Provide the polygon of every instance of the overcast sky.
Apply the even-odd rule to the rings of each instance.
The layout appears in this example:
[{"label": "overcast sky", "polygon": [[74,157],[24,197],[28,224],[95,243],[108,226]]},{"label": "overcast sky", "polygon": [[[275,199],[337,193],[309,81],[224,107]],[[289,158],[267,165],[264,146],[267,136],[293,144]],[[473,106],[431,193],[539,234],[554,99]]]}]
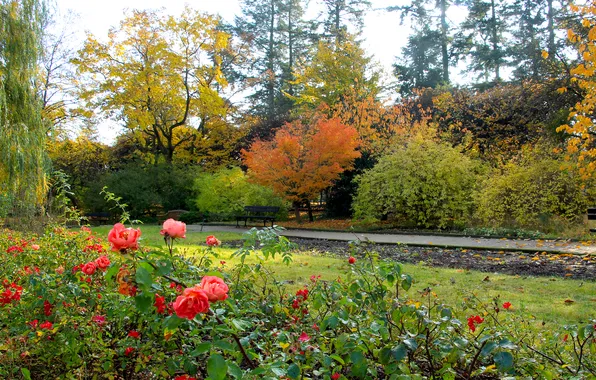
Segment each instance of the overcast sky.
[{"label": "overcast sky", "polygon": [[[158,9],[163,8],[165,13],[175,15],[180,14],[187,4],[196,9],[213,14],[218,14],[228,22],[232,22],[235,15],[241,14],[239,0],[197,0],[193,1],[183,0],[55,0],[58,8],[58,15],[65,15],[69,10],[74,11],[77,15],[68,27],[76,32],[76,39],[81,44],[85,36],[85,31],[89,31],[101,40],[106,38],[108,29],[113,26],[117,26],[124,16],[124,9]],[[392,65],[406,43],[409,32],[409,27],[400,25],[398,13],[388,12],[381,10],[389,6],[399,5],[410,1],[406,0],[372,0],[372,10],[365,16],[365,25],[362,35],[363,45],[369,54],[390,74]],[[99,129],[103,141],[111,142],[118,132],[116,128],[104,125]],[[461,17],[461,11],[453,9],[450,16],[455,19]],[[311,7],[309,13],[314,14],[318,12]],[[317,0],[310,0],[313,5]]]}]

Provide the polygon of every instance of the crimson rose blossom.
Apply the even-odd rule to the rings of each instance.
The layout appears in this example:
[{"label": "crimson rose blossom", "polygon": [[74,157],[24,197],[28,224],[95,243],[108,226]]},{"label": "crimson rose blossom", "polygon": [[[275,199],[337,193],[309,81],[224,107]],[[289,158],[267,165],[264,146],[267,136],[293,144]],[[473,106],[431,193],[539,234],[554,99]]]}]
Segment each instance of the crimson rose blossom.
[{"label": "crimson rose blossom", "polygon": [[476,316],[472,316],[468,318],[468,325],[469,329],[473,332],[475,332],[476,328],[476,324],[479,324],[484,322],[484,319],[477,315]]},{"label": "crimson rose blossom", "polygon": [[101,256],[95,260],[95,264],[101,269],[104,270],[110,265],[110,261],[108,257],[104,255]]},{"label": "crimson rose blossom", "polygon": [[206,238],[206,244],[209,246],[219,246],[221,243],[221,241],[216,238],[212,235],[211,235]]},{"label": "crimson rose blossom", "polygon": [[502,305],[504,309],[508,309],[513,305],[509,302],[504,302],[506,303],[502,303],[504,304]]},{"label": "crimson rose blossom", "polygon": [[121,223],[116,223],[108,235],[108,241],[111,243],[112,251],[120,251],[128,249],[134,250],[138,249],[138,240],[141,235],[140,229],[127,228]]},{"label": "crimson rose blossom", "polygon": [[342,376],[338,373],[334,373],[331,377],[332,380],[337,380]]},{"label": "crimson rose blossom", "polygon": [[181,296],[178,296],[173,305],[174,310],[179,318],[185,318],[192,320],[199,313],[206,313],[209,309],[209,299],[205,291],[198,285],[191,288],[186,288]]},{"label": "crimson rose blossom", "polygon": [[214,276],[204,276],[198,288],[203,290],[207,295],[209,302],[222,301],[228,298],[228,287],[221,278]]},{"label": "crimson rose blossom", "polygon": [[171,238],[185,238],[186,228],[186,223],[178,221],[170,218],[163,223],[163,228],[160,232],[161,235],[168,236]]},{"label": "crimson rose blossom", "polygon": [[355,258],[352,256],[350,256],[348,260],[349,264],[354,264],[356,262],[356,258]]},{"label": "crimson rose blossom", "polygon": [[84,264],[81,269],[82,272],[88,275],[93,275],[95,272],[97,268],[96,264],[93,262],[89,262],[85,264]]},{"label": "crimson rose blossom", "polygon": [[53,324],[51,322],[47,321],[43,322],[45,323],[42,323],[39,327],[42,329],[52,329]]}]

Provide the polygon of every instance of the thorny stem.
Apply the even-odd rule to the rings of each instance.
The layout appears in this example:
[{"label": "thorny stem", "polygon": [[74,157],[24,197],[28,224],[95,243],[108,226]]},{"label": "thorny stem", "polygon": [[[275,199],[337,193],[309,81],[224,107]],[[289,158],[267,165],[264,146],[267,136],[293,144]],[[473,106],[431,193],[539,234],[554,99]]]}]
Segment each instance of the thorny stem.
[{"label": "thorny stem", "polygon": [[[235,333],[231,333],[232,336],[239,348],[242,355],[247,362],[249,366],[253,369],[257,368],[258,366],[253,360],[249,358],[241,343],[239,338]],[[210,308],[208,314],[213,316],[219,324],[225,325],[225,322],[218,317]]]},{"label": "thorny stem", "polygon": [[477,352],[469,366],[467,372],[466,370],[469,379],[470,377],[470,376],[478,358],[482,350],[487,343],[488,341],[489,340],[485,341],[484,341],[478,349]]}]

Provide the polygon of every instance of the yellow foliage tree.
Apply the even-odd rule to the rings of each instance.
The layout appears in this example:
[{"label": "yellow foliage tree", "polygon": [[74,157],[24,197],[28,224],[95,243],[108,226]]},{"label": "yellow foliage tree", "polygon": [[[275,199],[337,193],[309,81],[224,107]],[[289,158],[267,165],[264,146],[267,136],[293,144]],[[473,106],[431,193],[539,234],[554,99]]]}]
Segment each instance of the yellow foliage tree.
[{"label": "yellow foliage tree", "polygon": [[157,161],[160,156],[171,163],[176,150],[187,142],[194,140],[213,123],[220,124],[226,116],[230,105],[220,95],[220,90],[228,85],[222,71],[222,65],[228,52],[230,36],[218,28],[219,22],[217,18],[186,8],[180,17],[164,16],[154,11],[135,11],[121,22],[119,28],[110,30],[107,42],[103,43],[90,34],[74,62],[84,78],[79,85],[81,98],[87,102],[87,109],[99,110],[123,123],[130,130],[140,132],[140,138],[153,152]]},{"label": "yellow foliage tree", "polygon": [[[579,64],[571,70],[571,81],[576,83],[584,93],[583,97],[571,110],[568,123],[559,127],[558,132],[563,131],[570,135],[567,148],[569,154],[577,157],[577,163],[581,174],[584,179],[594,177],[596,166],[596,128],[595,124],[596,98],[596,2],[590,1],[584,6],[572,6],[571,10],[579,13],[583,16],[582,26],[586,29],[586,33],[580,35],[568,29],[568,38],[571,42],[576,44],[581,60]],[[564,92],[567,88],[562,88],[558,90]]]}]

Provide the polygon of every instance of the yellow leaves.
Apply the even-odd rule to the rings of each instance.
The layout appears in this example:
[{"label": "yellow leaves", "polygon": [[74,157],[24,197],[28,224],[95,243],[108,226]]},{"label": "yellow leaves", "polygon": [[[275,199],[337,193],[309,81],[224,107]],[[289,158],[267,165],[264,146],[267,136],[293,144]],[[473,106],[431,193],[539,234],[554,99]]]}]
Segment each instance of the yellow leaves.
[{"label": "yellow leaves", "polygon": [[548,59],[549,55],[550,54],[546,51],[544,49],[541,53],[542,58],[544,59]]},{"label": "yellow leaves", "polygon": [[576,34],[570,29],[568,29],[567,32],[567,37],[569,41],[573,43],[578,41],[578,38]]},{"label": "yellow leaves", "polygon": [[567,92],[567,87],[561,87],[557,89],[557,91],[559,94],[563,94],[563,93]]},{"label": "yellow leaves", "polygon": [[285,342],[281,342],[280,341],[279,346],[284,350],[290,346],[290,344]]}]

